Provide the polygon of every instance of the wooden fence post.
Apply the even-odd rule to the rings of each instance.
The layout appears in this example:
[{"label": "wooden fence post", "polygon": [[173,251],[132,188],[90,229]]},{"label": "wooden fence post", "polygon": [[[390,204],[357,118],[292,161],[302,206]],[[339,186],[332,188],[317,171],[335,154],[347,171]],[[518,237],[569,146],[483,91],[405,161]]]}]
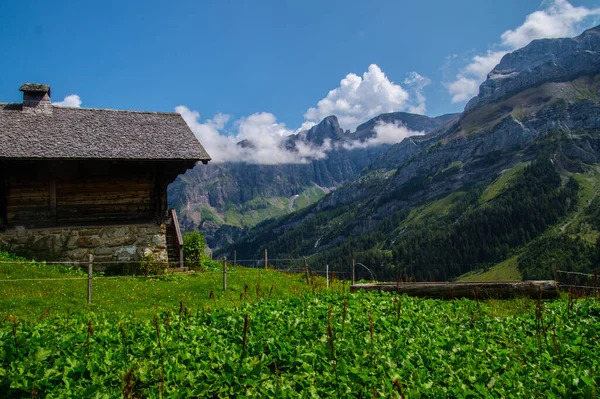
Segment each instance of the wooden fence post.
[{"label": "wooden fence post", "polygon": [[595,268],[594,273],[594,278],[593,276],[594,282],[593,280],[594,292],[594,299],[597,299],[597,284],[598,274],[598,270],[599,269]]},{"label": "wooden fence post", "polygon": [[355,283],[355,261],[356,260],[352,259],[352,276],[351,274],[352,285],[356,284]]},{"label": "wooden fence post", "polygon": [[88,258],[88,305],[91,304],[92,300],[92,280],[93,260],[93,255],[89,253]]},{"label": "wooden fence post", "polygon": [[306,275],[306,279],[307,285],[310,285],[309,276],[308,266],[307,264],[306,257],[304,257],[304,266]]},{"label": "wooden fence post", "polygon": [[237,257],[236,250],[234,250],[233,255],[234,255],[233,266],[236,266],[237,261]]},{"label": "wooden fence post", "polygon": [[264,268],[267,269],[268,261],[268,253],[266,248],[264,251]]},{"label": "wooden fence post", "polygon": [[226,256],[223,260],[223,291],[226,291],[227,287],[227,260]]},{"label": "wooden fence post", "polygon": [[327,264],[326,267],[326,287],[329,288],[329,268]]}]

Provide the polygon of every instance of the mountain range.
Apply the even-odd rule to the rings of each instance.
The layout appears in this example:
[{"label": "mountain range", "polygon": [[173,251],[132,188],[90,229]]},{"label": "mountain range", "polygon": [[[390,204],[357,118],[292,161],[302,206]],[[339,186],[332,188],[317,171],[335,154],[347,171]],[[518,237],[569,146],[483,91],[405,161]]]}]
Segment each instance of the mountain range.
[{"label": "mountain range", "polygon": [[[287,137],[284,145],[286,151],[295,152],[300,145],[321,148],[326,144],[329,149],[326,157],[302,163],[270,165],[238,163],[233,162],[198,166],[179,177],[169,188],[169,202],[178,212],[182,228],[187,231],[198,229],[204,233],[210,248],[217,249],[240,238],[246,230],[267,219],[282,216],[303,208],[316,202],[331,191],[349,182],[358,176],[364,168],[372,164],[391,144],[369,142],[377,137],[376,128],[382,125],[401,126],[413,133],[426,133],[456,118],[457,114],[444,115],[436,118],[401,112],[381,114],[359,126],[354,133],[341,129],[336,116],[325,117],[320,123],[305,131]],[[253,144],[245,139],[237,144],[251,149]]]},{"label": "mountain range", "polygon": [[[491,273],[500,273],[505,278],[552,278],[552,269],[590,271],[599,257],[600,200],[597,195],[600,190],[600,27],[595,27],[574,38],[535,40],[525,47],[505,55],[480,86],[479,94],[470,101],[462,114],[434,118],[398,113],[381,115],[358,127],[354,133],[342,132],[332,116],[298,139],[363,143],[375,134],[380,122],[399,124],[426,134],[408,136],[398,144],[334,151],[325,159],[306,165],[281,165],[270,169],[263,166],[214,165],[210,168],[196,169],[180,180],[194,179],[196,186],[189,185],[178,198],[179,204],[208,204],[221,212],[229,207],[244,207],[257,199],[294,195],[316,186],[336,189],[329,192],[324,190],[287,215],[283,212],[273,219],[265,219],[227,241],[221,240],[221,254],[230,254],[235,248],[240,258],[260,257],[265,248],[278,257],[310,256],[313,264],[327,264],[334,270],[347,271],[353,259],[370,267],[379,279],[409,276],[422,280],[442,280],[473,277],[490,278]],[[194,189],[203,190],[204,202],[192,199]]]}]

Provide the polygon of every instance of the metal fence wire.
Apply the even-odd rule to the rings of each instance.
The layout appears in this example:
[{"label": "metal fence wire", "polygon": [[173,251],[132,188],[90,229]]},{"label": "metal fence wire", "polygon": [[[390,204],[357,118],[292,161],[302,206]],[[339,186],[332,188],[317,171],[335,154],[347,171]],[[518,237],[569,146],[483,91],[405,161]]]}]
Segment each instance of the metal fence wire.
[{"label": "metal fence wire", "polygon": [[[60,266],[56,269],[71,274],[64,277],[38,277],[12,278],[0,275],[0,288],[5,284],[24,282],[64,281],[80,281],[87,280],[87,303],[92,304],[92,293],[94,285],[102,285],[103,281],[127,279],[158,279],[167,277],[171,275],[185,275],[191,272],[196,274],[196,263],[186,263],[182,270],[180,262],[155,262],[161,268],[155,273],[139,273],[145,261],[94,261],[93,256],[90,255],[87,262],[80,261],[62,262],[39,262],[22,260],[6,261],[0,261],[0,263],[22,265],[39,265]],[[331,272],[326,264],[324,268],[315,268],[304,258],[269,259],[266,263],[264,259],[242,259],[231,262],[225,258],[209,262],[212,268],[200,270],[196,275],[203,275],[215,283],[215,290],[221,289],[227,291],[227,282],[229,274],[229,279],[250,278],[258,277],[267,270],[284,274],[295,274],[305,279],[306,284],[314,284],[314,276],[324,277],[326,281],[326,287],[330,287],[330,281],[337,280],[348,280],[351,274],[350,272]],[[68,271],[70,267],[73,271],[82,270],[87,271],[87,275],[74,275]],[[124,274],[110,274],[129,271],[134,271],[134,273]]]},{"label": "metal fence wire", "polygon": [[600,292],[598,288],[598,270],[596,269],[593,274],[587,273],[559,270],[555,270],[555,278],[561,290],[566,291],[575,291],[580,295],[592,296],[596,297]]}]

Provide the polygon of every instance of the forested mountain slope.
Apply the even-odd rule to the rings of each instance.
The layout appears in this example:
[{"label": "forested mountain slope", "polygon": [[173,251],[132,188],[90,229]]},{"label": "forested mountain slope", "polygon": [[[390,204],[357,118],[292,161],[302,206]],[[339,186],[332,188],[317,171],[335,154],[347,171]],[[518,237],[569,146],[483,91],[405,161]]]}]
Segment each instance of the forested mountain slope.
[{"label": "forested mountain slope", "polygon": [[393,278],[400,272],[422,279],[452,279],[469,270],[487,267],[513,257],[525,278],[552,277],[552,259],[562,262],[558,268],[589,269],[596,250],[595,244],[600,224],[596,214],[600,203],[590,192],[597,184],[596,165],[600,160],[600,28],[594,28],[573,39],[550,39],[535,41],[522,49],[506,55],[481,86],[479,95],[471,101],[459,119],[424,136],[411,137],[387,150],[355,180],[328,195],[316,204],[294,214],[258,225],[248,237],[232,246],[244,257],[258,256],[265,247],[278,256],[314,255],[311,261],[327,263],[333,268],[347,270],[352,258],[373,268],[379,278]]}]

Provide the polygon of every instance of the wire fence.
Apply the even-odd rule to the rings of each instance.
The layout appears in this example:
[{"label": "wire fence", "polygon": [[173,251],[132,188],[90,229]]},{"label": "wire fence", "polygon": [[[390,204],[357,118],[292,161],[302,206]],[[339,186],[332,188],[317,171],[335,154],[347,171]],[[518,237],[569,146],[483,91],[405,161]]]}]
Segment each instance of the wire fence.
[{"label": "wire fence", "polygon": [[[181,269],[179,262],[173,263],[158,262],[162,269],[157,273],[151,273],[127,275],[111,275],[106,272],[126,269],[139,271],[143,261],[118,262],[114,261],[95,261],[91,255],[88,262],[39,262],[20,260],[0,261],[0,264],[10,264],[15,266],[0,274],[0,292],[4,292],[5,296],[25,303],[39,297],[51,304],[67,297],[81,306],[87,298],[87,305],[98,304],[102,307],[109,306],[111,301],[119,300],[123,297],[123,293],[135,295],[130,297],[129,301],[140,304],[157,299],[168,291],[170,296],[190,297],[207,299],[211,295],[221,300],[226,296],[233,302],[233,298],[242,291],[245,298],[248,287],[253,287],[252,292],[256,292],[254,298],[274,295],[280,297],[324,290],[349,290],[349,280],[352,272],[340,272],[330,271],[328,265],[315,265],[302,258],[269,259],[267,263],[262,259],[243,259],[230,262],[225,259],[210,262],[211,270],[197,270],[194,263],[186,263],[183,267],[191,267],[189,271]],[[154,292],[145,284],[134,284],[135,280],[157,281]],[[170,293],[168,284],[160,281],[179,281],[171,286],[175,289]],[[48,270],[55,270],[54,276],[48,276]],[[39,266],[49,266],[45,271]],[[174,267],[170,271],[165,266]],[[64,273],[64,277],[55,274]]]},{"label": "wire fence", "polygon": [[[360,263],[352,262],[346,271],[331,271],[327,265],[313,263],[309,257],[291,258],[276,258],[268,259],[266,255],[263,259],[222,259],[211,262],[211,269],[198,272],[194,270],[197,265],[193,263],[183,263],[183,268],[191,268],[190,272],[181,270],[182,263],[159,263],[163,269],[158,272],[139,272],[143,261],[95,261],[91,255],[88,261],[54,262],[37,262],[21,260],[13,260],[0,261],[0,264],[31,265],[51,265],[58,271],[66,273],[64,277],[49,277],[42,275],[36,276],[33,268],[30,276],[26,273],[0,274],[0,292],[12,284],[37,283],[36,287],[51,286],[51,282],[59,282],[63,281],[67,284],[87,281],[87,290],[83,284],[77,288],[77,294],[82,301],[84,294],[87,298],[87,304],[91,304],[95,295],[108,297],[115,284],[129,284],[134,280],[172,279],[182,275],[191,275],[197,277],[196,281],[203,280],[202,291],[194,289],[196,295],[206,295],[210,292],[225,293],[239,291],[241,287],[255,286],[258,292],[260,286],[273,277],[266,274],[266,269],[272,274],[291,277],[287,279],[282,278],[277,280],[277,285],[283,290],[303,290],[300,285],[313,289],[320,284],[320,289],[329,289],[333,282],[342,282],[349,287],[350,283],[354,283],[357,274],[371,278],[371,282],[377,279],[370,268]],[[598,273],[585,273],[572,271],[554,270],[556,280],[560,289],[573,295],[598,297]],[[122,272],[128,267],[138,273],[126,274],[110,274],[117,270]],[[174,272],[164,274],[165,265],[171,267]],[[144,293],[149,296],[153,293]]]},{"label": "wire fence", "polygon": [[559,270],[555,270],[555,278],[561,290],[580,296],[591,296],[596,297],[600,292],[598,285],[598,271],[596,268],[593,273],[588,273]]}]

